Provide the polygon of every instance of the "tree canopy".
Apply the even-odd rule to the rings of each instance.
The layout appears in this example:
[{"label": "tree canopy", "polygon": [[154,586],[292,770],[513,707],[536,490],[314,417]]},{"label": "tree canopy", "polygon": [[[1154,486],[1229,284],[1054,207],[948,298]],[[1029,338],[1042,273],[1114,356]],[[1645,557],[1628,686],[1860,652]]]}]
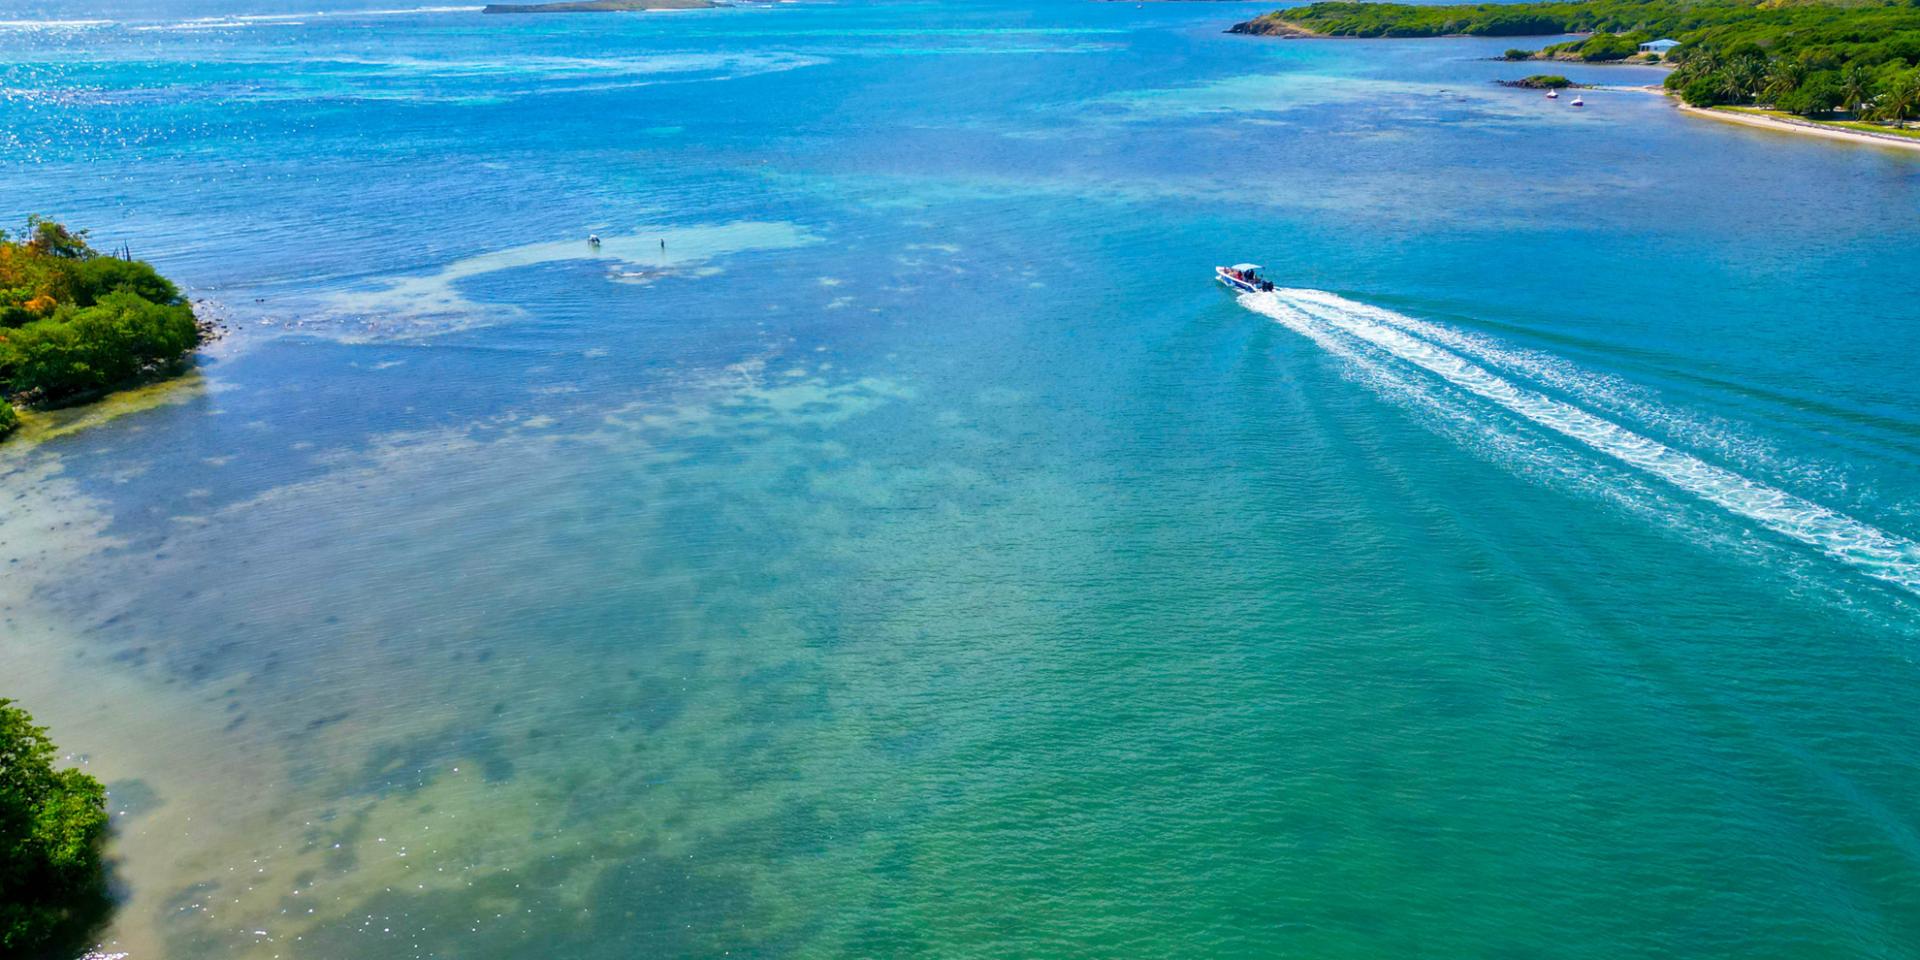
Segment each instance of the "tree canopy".
[{"label": "tree canopy", "polygon": [[[1796,2],[1792,0],[1613,0],[1429,6],[1337,0],[1277,11],[1243,26],[1251,32],[1277,31],[1346,37],[1547,36],[1584,33],[1590,36],[1547,47],[1537,55],[1592,61],[1620,60],[1637,54],[1639,44],[1663,37],[1681,41],[1665,58],[1678,66],[1665,83],[1691,105],[1760,104],[1811,116],[1844,108],[1857,118],[1899,125],[1920,115],[1920,0],[1858,0],[1854,2]],[[1509,50],[1509,60],[1528,55],[1527,51]]]},{"label": "tree canopy", "polygon": [[100,848],[108,827],[104,788],[98,780],[78,770],[55,768],[56,750],[45,729],[34,724],[30,715],[10,700],[0,698],[0,956],[27,957],[82,932],[107,903]]},{"label": "tree canopy", "polygon": [[[99,253],[89,245],[85,231],[73,231],[53,221],[30,217],[24,235],[16,241],[0,230],[0,397],[55,403],[98,394],[178,360],[200,342],[197,323],[175,286],[146,263]],[[0,437],[14,429],[18,417],[5,399],[0,399]]]}]

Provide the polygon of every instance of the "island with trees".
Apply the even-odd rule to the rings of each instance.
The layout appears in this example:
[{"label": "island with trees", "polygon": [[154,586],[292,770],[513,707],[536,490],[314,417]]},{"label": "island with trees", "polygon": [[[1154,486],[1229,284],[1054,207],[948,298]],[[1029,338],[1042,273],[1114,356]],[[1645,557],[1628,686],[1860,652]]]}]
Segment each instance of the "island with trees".
[{"label": "island with trees", "polygon": [[16,239],[0,230],[0,438],[16,430],[20,421],[15,406],[57,406],[93,400],[111,391],[180,370],[187,355],[201,342],[203,330],[176,287],[145,262],[99,252],[89,245],[85,231],[74,231],[48,219],[30,218],[24,235]]},{"label": "island with trees", "polygon": [[[1574,60],[1593,63],[1664,60],[1674,66],[1664,85],[1690,106],[1765,108],[1806,118],[1832,119],[1841,114],[1853,126],[1903,135],[1920,112],[1920,0],[1689,0],[1597,0],[1429,6],[1337,0],[1281,10],[1232,27],[1233,32],[1286,37],[1363,37],[1367,38],[1581,36],[1534,51],[1516,48],[1507,51],[1506,59]],[[1679,41],[1663,55],[1641,51],[1641,44],[1663,39]]]},{"label": "island with trees", "polygon": [[1563,75],[1531,75],[1519,80],[1507,81],[1497,81],[1504,86],[1526,89],[1544,89],[1551,90],[1575,88],[1586,88],[1587,84],[1576,84]]},{"label": "island with trees", "polygon": [[32,717],[12,701],[0,698],[0,957],[36,957],[74,948],[104,915],[110,903],[101,851],[108,827],[105,789],[99,780],[77,769],[55,767],[56,749],[45,728],[34,725]]}]

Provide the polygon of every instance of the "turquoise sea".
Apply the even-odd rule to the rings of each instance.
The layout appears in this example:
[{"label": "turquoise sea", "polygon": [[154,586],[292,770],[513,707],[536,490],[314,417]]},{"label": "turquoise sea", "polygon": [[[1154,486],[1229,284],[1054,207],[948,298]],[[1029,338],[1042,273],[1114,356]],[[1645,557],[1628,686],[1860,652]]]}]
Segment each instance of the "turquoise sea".
[{"label": "turquoise sea", "polygon": [[[0,679],[112,793],[119,908],[101,946],[135,960],[683,957],[1916,958],[1920,941],[1920,154],[1779,135],[1684,116],[1646,91],[1658,68],[1568,66],[1573,79],[1604,84],[1581,109],[1492,83],[1524,68],[1486,60],[1508,41],[1279,42],[1221,32],[1269,6],[1240,3],[805,2],[687,13],[509,18],[380,0],[0,0],[0,220],[55,215],[157,264],[233,328],[183,381],[52,417],[0,447]],[[1238,300],[1211,281],[1215,263],[1262,262],[1285,290]]]}]

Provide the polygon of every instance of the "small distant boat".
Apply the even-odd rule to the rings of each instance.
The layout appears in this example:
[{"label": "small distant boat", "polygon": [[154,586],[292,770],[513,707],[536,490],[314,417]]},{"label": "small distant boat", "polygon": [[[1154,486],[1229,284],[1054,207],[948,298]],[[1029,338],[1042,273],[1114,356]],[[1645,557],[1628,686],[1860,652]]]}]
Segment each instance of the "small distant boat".
[{"label": "small distant boat", "polygon": [[1584,106],[1584,99],[1577,95],[1571,102],[1571,106],[1576,107],[1580,107]]},{"label": "small distant boat", "polygon": [[1557,89],[1549,89],[1546,94],[1546,99],[1558,99],[1559,93]]},{"label": "small distant boat", "polygon": [[1252,292],[1271,291],[1275,288],[1272,282],[1259,276],[1260,264],[1242,263],[1230,267],[1216,266],[1216,280],[1230,289],[1241,292]]}]

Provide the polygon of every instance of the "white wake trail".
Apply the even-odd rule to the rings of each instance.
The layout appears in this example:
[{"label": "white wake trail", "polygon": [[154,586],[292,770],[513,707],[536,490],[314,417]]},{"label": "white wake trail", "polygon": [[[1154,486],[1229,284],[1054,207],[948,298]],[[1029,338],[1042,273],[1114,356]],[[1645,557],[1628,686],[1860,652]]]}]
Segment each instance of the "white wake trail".
[{"label": "white wake trail", "polygon": [[1270,293],[1242,294],[1240,303],[1326,346],[1330,330],[1371,345],[1527,420],[1649,474],[1776,533],[1811,546],[1870,575],[1920,595],[1920,544],[1670,447],[1574,405],[1522,387],[1413,332],[1422,322],[1318,291],[1283,289]]},{"label": "white wake trail", "polygon": [[1772,444],[1726,421],[1700,419],[1661,404],[1650,390],[1613,375],[1591,372],[1564,358],[1537,350],[1514,348],[1485,335],[1455,329],[1321,291],[1293,291],[1304,300],[1346,310],[1387,325],[1394,326],[1491,368],[1551,387],[1576,402],[1664,431],[1669,441],[1707,451],[1740,469],[1783,472],[1830,490],[1845,487],[1844,481],[1819,465],[1785,458]]}]

